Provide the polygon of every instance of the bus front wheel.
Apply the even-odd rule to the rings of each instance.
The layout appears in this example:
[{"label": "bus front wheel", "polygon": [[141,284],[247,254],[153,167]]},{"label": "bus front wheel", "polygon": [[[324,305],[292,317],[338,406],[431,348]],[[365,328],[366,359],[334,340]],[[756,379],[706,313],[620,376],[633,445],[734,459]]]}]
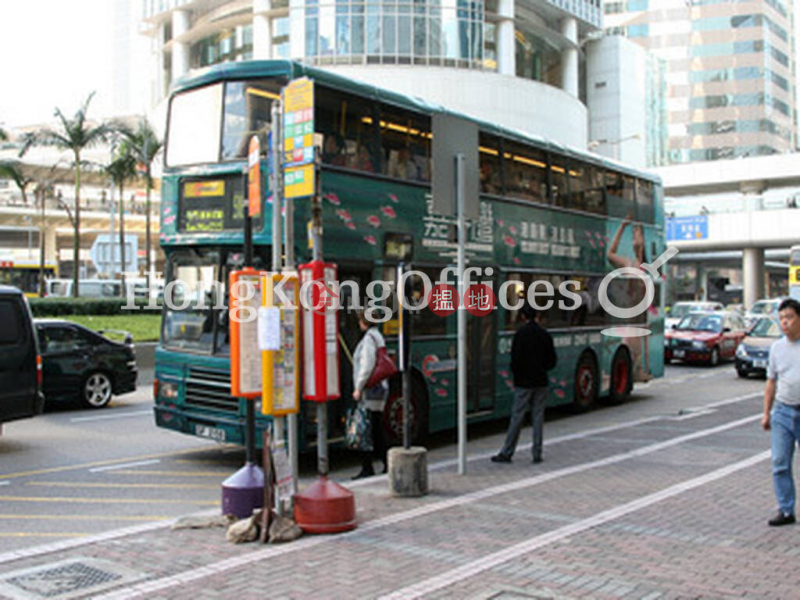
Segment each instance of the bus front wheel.
[{"label": "bus front wheel", "polygon": [[[409,415],[409,436],[411,444],[417,444],[422,442],[428,433],[428,401],[425,386],[415,374],[410,375]],[[387,446],[403,445],[403,407],[402,386],[398,380],[396,385],[391,385],[389,396],[384,407],[382,422]]]},{"label": "bus front wheel", "polygon": [[598,392],[598,371],[596,362],[594,356],[589,352],[584,352],[578,361],[575,374],[573,407],[576,411],[581,412],[588,410],[593,406],[596,400]]}]

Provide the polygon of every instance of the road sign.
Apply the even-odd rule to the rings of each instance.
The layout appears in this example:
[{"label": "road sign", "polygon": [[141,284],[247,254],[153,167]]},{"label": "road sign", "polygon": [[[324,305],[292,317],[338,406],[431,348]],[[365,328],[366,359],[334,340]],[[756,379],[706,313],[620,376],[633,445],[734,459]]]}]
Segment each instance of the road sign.
[{"label": "road sign", "polygon": [[315,190],[314,153],[314,82],[307,78],[301,78],[292,81],[282,90],[283,127],[284,197],[288,199],[313,195]]},{"label": "road sign", "polygon": [[708,239],[708,218],[705,214],[700,216],[678,217],[667,218],[667,241],[680,241],[703,240]]},{"label": "road sign", "polygon": [[433,114],[433,145],[432,149],[433,167],[432,214],[451,217],[456,215],[457,208],[456,195],[455,158],[458,153],[464,155],[464,217],[469,220],[477,220],[479,216],[479,174],[478,143],[478,128],[476,124],[461,118],[445,114]]},{"label": "road sign", "polygon": [[248,189],[249,211],[250,217],[258,217],[261,213],[261,180],[260,157],[260,143],[257,135],[252,136],[249,144],[248,163]]},{"label": "road sign", "polygon": [[[118,234],[98,234],[89,252],[91,260],[98,271],[107,273],[120,271],[120,247]],[[125,234],[124,238],[125,248],[125,264],[121,271],[128,272],[134,272],[138,270],[138,236],[134,234]]]}]

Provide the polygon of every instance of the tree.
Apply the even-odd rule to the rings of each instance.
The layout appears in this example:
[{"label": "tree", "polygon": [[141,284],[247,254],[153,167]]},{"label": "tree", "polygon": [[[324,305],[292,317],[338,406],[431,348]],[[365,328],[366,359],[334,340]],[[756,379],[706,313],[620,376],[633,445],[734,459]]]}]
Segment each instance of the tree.
[{"label": "tree", "polygon": [[[125,256],[124,217],[124,184],[126,180],[133,179],[136,174],[136,160],[130,150],[130,143],[126,140],[120,146],[114,159],[105,169],[106,173],[110,176],[119,190],[119,212],[120,230],[119,235],[121,274],[121,296],[125,298],[125,281],[124,270],[126,261]],[[113,249],[110,254],[113,258]]]},{"label": "tree", "polygon": [[0,141],[6,141],[10,138],[9,137],[7,133],[4,129],[0,128]]},{"label": "tree", "polygon": [[125,134],[129,141],[132,155],[136,157],[137,162],[144,168],[146,191],[146,238],[145,242],[146,262],[146,278],[147,290],[150,286],[151,260],[151,201],[152,179],[152,163],[163,146],[163,142],[159,140],[146,118],[142,118],[134,131],[129,131]]},{"label": "tree", "polygon": [[26,205],[28,204],[27,193],[27,189],[30,184],[34,182],[34,178],[26,175],[23,168],[23,164],[18,161],[12,160],[4,160],[0,162],[0,177],[12,179],[20,190],[23,201]]},{"label": "tree", "polygon": [[60,109],[56,108],[55,115],[59,120],[61,126],[58,130],[44,128],[33,133],[26,135],[20,155],[21,157],[33,146],[49,145],[73,152],[75,180],[75,202],[73,219],[75,234],[73,244],[74,279],[73,288],[73,297],[79,297],[79,264],[80,242],[80,207],[81,173],[83,165],[81,159],[82,152],[107,139],[113,131],[113,127],[105,124],[94,125],[88,121],[87,116],[89,104],[94,95],[93,91],[72,118],[67,118]]}]

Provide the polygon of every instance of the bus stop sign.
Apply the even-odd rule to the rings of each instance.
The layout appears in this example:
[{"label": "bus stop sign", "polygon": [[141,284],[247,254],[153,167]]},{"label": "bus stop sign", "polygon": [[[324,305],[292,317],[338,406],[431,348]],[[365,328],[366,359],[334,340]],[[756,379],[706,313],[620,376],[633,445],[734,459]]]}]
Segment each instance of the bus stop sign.
[{"label": "bus stop sign", "polygon": [[433,161],[433,193],[432,212],[438,215],[451,217],[456,215],[457,206],[455,172],[455,156],[462,153],[464,157],[464,215],[467,220],[477,220],[479,216],[479,179],[478,128],[475,123],[452,115],[440,113],[434,114],[432,119],[433,133],[432,151]]}]

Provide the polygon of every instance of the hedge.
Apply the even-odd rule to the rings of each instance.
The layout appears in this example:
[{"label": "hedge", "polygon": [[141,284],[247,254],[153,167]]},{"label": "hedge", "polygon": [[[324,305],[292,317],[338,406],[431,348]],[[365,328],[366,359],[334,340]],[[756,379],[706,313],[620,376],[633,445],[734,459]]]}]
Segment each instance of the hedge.
[{"label": "hedge", "polygon": [[[135,311],[122,309],[127,303],[127,299],[115,298],[31,298],[29,301],[34,317],[58,317],[72,315],[122,315],[139,313],[144,314],[159,314],[160,310],[150,310],[142,309]],[[135,304],[141,308],[148,304],[147,299],[135,299]]]}]

